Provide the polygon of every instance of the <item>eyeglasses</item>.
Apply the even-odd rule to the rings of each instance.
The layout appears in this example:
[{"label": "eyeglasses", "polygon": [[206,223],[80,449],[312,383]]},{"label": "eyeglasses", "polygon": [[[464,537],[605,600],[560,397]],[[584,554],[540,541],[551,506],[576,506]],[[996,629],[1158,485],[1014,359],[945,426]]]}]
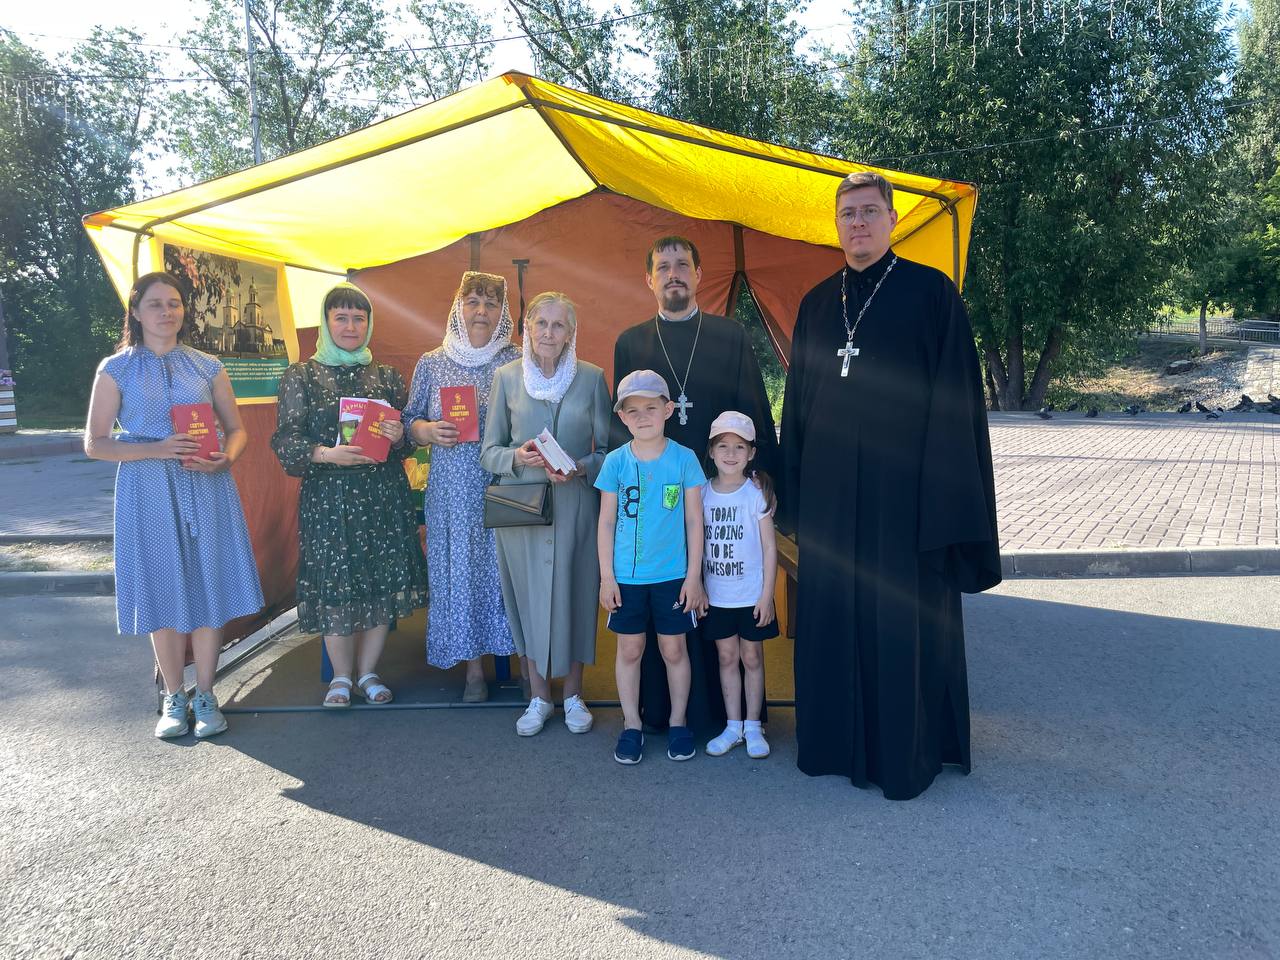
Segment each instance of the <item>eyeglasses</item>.
[{"label": "eyeglasses", "polygon": [[865,205],[858,207],[849,207],[840,209],[837,213],[837,220],[841,223],[847,224],[856,222],[860,215],[862,221],[869,224],[879,219],[885,212],[884,208],[876,205]]}]

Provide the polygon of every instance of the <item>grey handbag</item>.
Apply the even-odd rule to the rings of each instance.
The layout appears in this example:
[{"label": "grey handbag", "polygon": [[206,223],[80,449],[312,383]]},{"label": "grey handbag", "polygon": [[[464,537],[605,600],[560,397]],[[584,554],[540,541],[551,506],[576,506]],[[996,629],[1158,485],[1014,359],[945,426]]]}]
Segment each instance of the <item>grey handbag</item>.
[{"label": "grey handbag", "polygon": [[543,526],[552,524],[552,499],[550,482],[535,483],[493,484],[485,488],[483,506],[483,526],[490,529],[523,526]]}]

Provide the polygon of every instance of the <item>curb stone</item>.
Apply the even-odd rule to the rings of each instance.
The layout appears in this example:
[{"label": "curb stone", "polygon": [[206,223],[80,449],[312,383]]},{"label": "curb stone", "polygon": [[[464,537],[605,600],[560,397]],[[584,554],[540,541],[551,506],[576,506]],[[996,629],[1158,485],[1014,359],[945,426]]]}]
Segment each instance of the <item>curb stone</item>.
[{"label": "curb stone", "polygon": [[1012,551],[1002,554],[1002,571],[1005,577],[1053,578],[1060,577],[1130,577],[1169,574],[1195,575],[1228,573],[1243,574],[1280,571],[1280,547],[1196,547],[1102,551],[1090,550],[1064,551]]},{"label": "curb stone", "polygon": [[0,573],[0,596],[23,596],[46,595],[69,596],[102,596],[115,594],[115,573],[76,571],[36,571],[32,572],[14,572]]}]

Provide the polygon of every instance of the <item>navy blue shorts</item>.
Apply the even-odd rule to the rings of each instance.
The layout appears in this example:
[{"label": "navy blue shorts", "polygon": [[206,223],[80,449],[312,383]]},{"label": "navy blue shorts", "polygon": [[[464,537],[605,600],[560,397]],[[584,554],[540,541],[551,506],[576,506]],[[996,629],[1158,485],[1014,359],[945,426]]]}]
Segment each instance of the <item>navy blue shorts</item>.
[{"label": "navy blue shorts", "polygon": [[679,597],[684,581],[678,579],[650,584],[619,584],[621,606],[609,614],[607,625],[612,632],[630,635],[645,634],[651,622],[657,634],[679,635],[688,633],[697,626],[697,614],[683,612]]},{"label": "navy blue shorts", "polygon": [[756,626],[753,607],[730,608],[710,606],[702,622],[703,636],[709,640],[714,641],[734,636],[750,641],[761,641],[773,638],[780,634],[776,619],[762,626]]}]

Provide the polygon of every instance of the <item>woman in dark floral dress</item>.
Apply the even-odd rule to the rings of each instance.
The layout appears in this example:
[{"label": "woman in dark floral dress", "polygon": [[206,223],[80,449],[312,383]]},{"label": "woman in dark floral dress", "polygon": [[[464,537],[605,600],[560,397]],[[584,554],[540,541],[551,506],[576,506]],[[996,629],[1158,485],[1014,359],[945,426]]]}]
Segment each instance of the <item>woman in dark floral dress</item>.
[{"label": "woman in dark floral dress", "polygon": [[281,380],[278,398],[278,425],[271,445],[287,474],[303,478],[299,504],[300,557],[297,590],[299,625],[305,631],[322,633],[335,674],[322,704],[327,707],[349,707],[353,686],[371,704],[389,703],[393,695],[375,672],[391,622],[426,604],[426,568],[419,541],[414,507],[401,460],[410,452],[400,421],[385,420],[381,431],[394,443],[385,464],[364,456],[358,447],[338,444],[340,397],[380,400],[401,411],[408,393],[401,373],[389,366],[374,363],[368,345],[372,332],[372,311],[367,297],[355,286],[343,283],[326,294],[317,352],[310,360],[290,366]]}]

